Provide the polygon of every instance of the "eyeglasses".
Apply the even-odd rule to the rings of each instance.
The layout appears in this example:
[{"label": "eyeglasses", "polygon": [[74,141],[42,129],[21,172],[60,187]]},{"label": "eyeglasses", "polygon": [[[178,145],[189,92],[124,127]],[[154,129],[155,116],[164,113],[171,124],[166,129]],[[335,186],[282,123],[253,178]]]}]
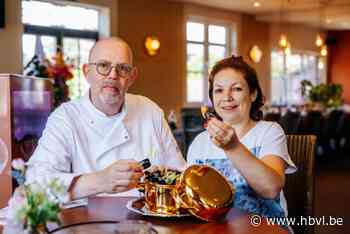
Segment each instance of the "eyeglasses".
[{"label": "eyeglasses", "polygon": [[113,68],[113,67],[116,69],[118,76],[125,78],[127,78],[130,76],[133,69],[133,66],[129,64],[124,63],[116,64],[114,67],[111,62],[101,61],[103,62],[89,63],[89,65],[94,65],[96,66],[96,70],[100,75],[107,76],[109,75]]}]

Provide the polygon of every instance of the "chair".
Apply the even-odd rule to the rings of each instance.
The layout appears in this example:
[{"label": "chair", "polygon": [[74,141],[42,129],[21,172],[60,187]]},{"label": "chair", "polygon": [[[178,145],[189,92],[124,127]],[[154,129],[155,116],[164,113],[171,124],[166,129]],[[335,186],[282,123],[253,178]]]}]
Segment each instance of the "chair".
[{"label": "chair", "polygon": [[341,155],[348,156],[350,152],[350,113],[344,113],[342,117],[340,119],[338,127],[336,132],[339,137],[339,150]]},{"label": "chair", "polygon": [[281,114],[280,113],[270,112],[269,112],[264,116],[264,120],[268,121],[272,121],[279,122],[281,118]]},{"label": "chair", "polygon": [[181,112],[182,124],[184,132],[185,144],[185,151],[187,154],[187,150],[189,146],[194,139],[200,132],[204,131],[203,123],[203,119],[201,113],[200,108],[182,108]]},{"label": "chair", "polygon": [[[292,160],[299,169],[296,173],[286,176],[286,182],[284,190],[286,196],[288,207],[288,216],[298,218],[301,216],[305,217],[314,215],[314,188],[315,180],[314,165],[316,136],[312,135],[287,135],[287,142],[289,154]],[[296,234],[301,233],[305,233],[310,234],[314,233],[313,226],[303,226],[292,226]]]},{"label": "chair", "polygon": [[282,116],[280,120],[280,124],[284,130],[286,134],[297,134],[299,131],[301,121],[301,117],[299,112],[295,112],[288,110],[285,115]]},{"label": "chair", "polygon": [[301,122],[300,128],[298,134],[310,135],[314,135],[317,137],[316,148],[315,152],[316,156],[324,156],[325,152],[324,151],[325,139],[323,135],[324,123],[324,118],[321,112],[319,111],[310,111],[306,115],[302,117]]},{"label": "chair", "polygon": [[345,115],[344,111],[340,110],[334,110],[327,116],[329,117],[325,119],[325,122],[322,135],[323,135],[324,142],[323,145],[325,152],[326,155],[338,155],[340,152],[340,141],[342,136],[341,134],[341,130],[345,127],[343,126],[344,122],[344,115]]}]

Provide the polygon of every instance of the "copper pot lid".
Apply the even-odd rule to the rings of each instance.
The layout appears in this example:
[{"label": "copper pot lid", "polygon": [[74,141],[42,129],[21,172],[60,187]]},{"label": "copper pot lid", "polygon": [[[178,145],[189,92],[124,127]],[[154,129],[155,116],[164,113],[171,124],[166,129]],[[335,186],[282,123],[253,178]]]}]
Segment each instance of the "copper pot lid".
[{"label": "copper pot lid", "polygon": [[234,198],[234,188],[217,170],[209,166],[203,165],[192,165],[183,172],[177,184],[177,197],[178,201],[194,215],[206,221],[212,221],[227,213],[231,206]]}]

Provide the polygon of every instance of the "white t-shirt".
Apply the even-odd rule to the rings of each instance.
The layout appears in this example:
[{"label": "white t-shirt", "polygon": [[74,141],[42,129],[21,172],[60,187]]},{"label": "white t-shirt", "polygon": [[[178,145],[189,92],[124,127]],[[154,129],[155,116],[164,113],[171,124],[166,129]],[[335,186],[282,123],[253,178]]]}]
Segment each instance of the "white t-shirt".
[{"label": "white t-shirt", "polygon": [[[204,131],[196,137],[190,146],[187,156],[188,164],[204,164],[212,166],[222,173],[236,188],[235,206],[251,213],[257,213],[267,217],[282,217],[287,216],[287,211],[286,202],[282,191],[277,199],[265,199],[257,195],[253,189],[249,186],[244,178],[227,157],[223,150],[214,145],[210,139],[207,131]],[[286,137],[283,130],[280,125],[274,122],[260,121],[250,131],[243,136],[240,140],[258,159],[262,159],[265,155],[275,155],[283,159],[287,165],[284,173],[293,173],[296,171],[296,167],[289,157],[286,140]]]}]

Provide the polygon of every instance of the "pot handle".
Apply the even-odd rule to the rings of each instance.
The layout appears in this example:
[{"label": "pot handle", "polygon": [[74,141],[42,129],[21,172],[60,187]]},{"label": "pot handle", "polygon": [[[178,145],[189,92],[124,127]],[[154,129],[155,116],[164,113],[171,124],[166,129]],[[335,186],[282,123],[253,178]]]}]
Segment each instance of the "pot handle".
[{"label": "pot handle", "polygon": [[175,192],[172,194],[174,199],[178,205],[179,204],[182,208],[187,209],[191,209],[198,210],[198,208],[194,206],[191,206],[189,205],[185,202],[184,201],[183,197],[187,196],[186,195],[185,193],[180,194],[179,195],[177,191],[173,191]]},{"label": "pot handle", "polygon": [[145,193],[145,183],[144,182],[140,182],[136,185],[136,189],[137,189],[141,192]]}]

